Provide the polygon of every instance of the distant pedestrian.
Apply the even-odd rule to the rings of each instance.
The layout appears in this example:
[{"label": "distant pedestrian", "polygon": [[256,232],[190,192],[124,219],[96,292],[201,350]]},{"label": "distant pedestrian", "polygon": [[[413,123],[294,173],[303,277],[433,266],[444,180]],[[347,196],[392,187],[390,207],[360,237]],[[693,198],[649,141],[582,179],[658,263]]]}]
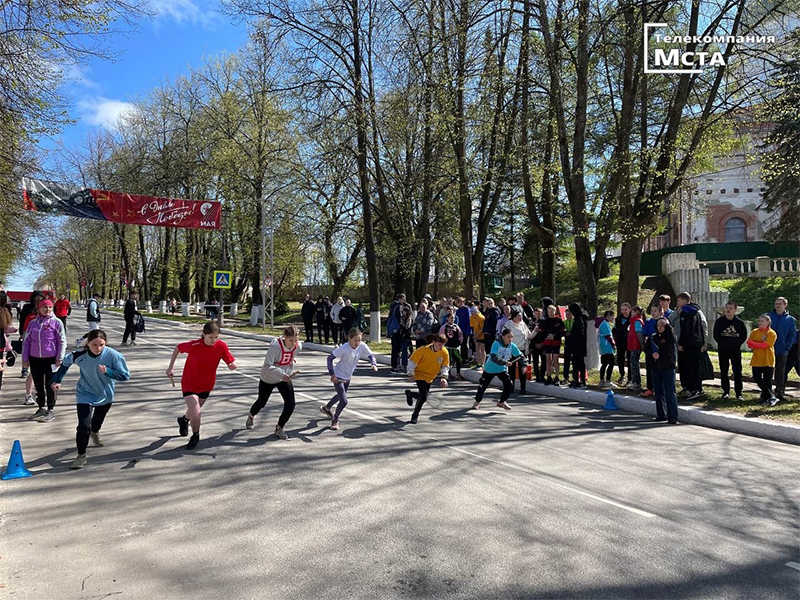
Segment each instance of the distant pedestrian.
[{"label": "distant pedestrian", "polygon": [[136,331],[134,325],[135,317],[141,317],[141,313],[138,311],[137,304],[138,293],[134,291],[131,291],[128,298],[125,303],[123,313],[125,324],[125,329],[123,334],[122,345],[123,346],[127,345],[129,336],[131,341],[130,344],[135,347],[136,343]]},{"label": "distant pedestrian", "polygon": [[774,349],[775,353],[774,381],[775,387],[775,397],[779,400],[785,400],[785,389],[787,370],[787,365],[790,350],[798,338],[795,318],[788,313],[788,300],[782,296],[775,300],[773,311],[769,313],[771,321],[771,327],[775,332],[777,336]]},{"label": "distant pedestrian", "polygon": [[752,350],[751,366],[754,382],[760,387],[760,403],[774,407],[780,400],[772,393],[772,379],[776,360],[775,351],[775,346],[778,335],[771,327],[771,316],[766,314],[759,317],[758,322],[758,328],[752,331],[747,342],[748,347]]},{"label": "distant pedestrian", "polygon": [[626,380],[626,368],[630,362],[630,353],[628,349],[628,341],[631,312],[632,306],[627,302],[623,302],[620,306],[620,312],[616,317],[614,326],[612,332],[615,342],[617,354],[617,364],[619,372],[618,384],[626,386],[630,383],[630,375]]},{"label": "distant pedestrian", "polygon": [[416,350],[427,345],[427,338],[432,332],[434,326],[436,325],[437,321],[433,314],[429,309],[428,304],[426,300],[422,300],[419,304],[417,313],[412,328],[412,332],[416,342]]},{"label": "distant pedestrian", "polygon": [[[352,305],[349,297],[344,297],[344,306],[340,309],[339,316],[341,323],[341,335],[343,338],[349,336],[349,332],[357,325],[357,313],[355,309]],[[341,342],[346,344],[346,341]]]},{"label": "distant pedestrian", "polygon": [[573,323],[570,338],[571,342],[570,346],[571,362],[573,370],[573,375],[570,387],[577,388],[581,388],[586,387],[586,367],[588,324],[588,315],[578,303],[573,303],[569,305],[569,309],[573,316]]},{"label": "distant pedestrian", "polygon": [[314,327],[315,305],[311,298],[310,294],[305,294],[305,296],[301,308],[301,315],[304,325],[306,340],[306,342],[313,342]]},{"label": "distant pedestrian", "polygon": [[333,304],[332,304],[329,315],[331,324],[331,335],[334,345],[340,345],[343,341],[342,324],[340,316],[340,311],[344,306],[344,302],[342,296],[338,296]]},{"label": "distant pedestrian", "polygon": [[[461,373],[462,360],[461,347],[463,340],[463,333],[459,325],[455,324],[455,311],[451,306],[447,310],[445,324],[441,326],[439,333],[444,335],[447,339],[445,346],[448,352],[450,365],[455,365],[456,372],[455,379],[463,380]],[[449,375],[453,378],[452,368]]]},{"label": "distant pedestrian", "polygon": [[615,341],[612,334],[612,324],[614,321],[614,311],[608,310],[604,312],[604,318],[598,329],[598,346],[600,354],[601,363],[600,370],[600,385],[601,389],[605,389],[615,387],[612,378],[615,361]]},{"label": "distant pedestrian", "polygon": [[[660,317],[656,323],[656,333],[651,336],[647,342],[651,347],[650,352],[653,362],[652,367],[653,387],[657,412],[656,421],[662,421],[667,420],[671,425],[678,422],[678,412],[675,379],[676,355],[676,342],[668,318]],[[666,415],[663,409],[666,404]]]},{"label": "distant pedestrian", "polygon": [[547,309],[547,317],[543,321],[542,329],[545,337],[542,343],[543,347],[543,352],[546,358],[546,372],[545,385],[560,385],[559,374],[559,357],[562,339],[565,332],[563,321],[558,314],[558,307],[553,304],[548,304]]},{"label": "distant pedestrian", "polygon": [[704,395],[701,373],[707,349],[706,342],[708,338],[708,325],[706,317],[698,305],[691,300],[691,296],[686,291],[677,295],[677,302],[679,318],[678,355],[678,363],[682,385],[686,399],[693,400]]},{"label": "distant pedestrian", "polygon": [[391,370],[395,373],[404,373],[400,361],[400,354],[404,344],[405,336],[405,332],[401,330],[401,322],[406,307],[411,308],[407,303],[405,294],[399,293],[390,307],[387,323],[387,333],[390,338],[391,344]]},{"label": "distant pedestrian", "polygon": [[330,326],[329,319],[330,305],[328,301],[328,297],[320,295],[315,305],[315,310],[319,343],[323,344],[323,332],[324,334],[324,343],[329,345],[330,333]]},{"label": "distant pedestrian", "polygon": [[471,302],[469,307],[470,313],[470,325],[473,333],[472,340],[474,345],[475,355],[476,370],[482,370],[486,357],[486,350],[484,342],[484,327],[485,317],[480,311],[478,306]]},{"label": "distant pedestrian", "polygon": [[71,305],[65,294],[61,293],[57,301],[55,302],[54,311],[55,316],[60,319],[64,327],[65,335],[67,332],[67,318],[71,313]]},{"label": "distant pedestrian", "polygon": [[746,325],[737,315],[738,306],[736,302],[730,301],[725,304],[724,315],[716,319],[713,332],[713,338],[717,344],[721,379],[722,399],[726,400],[730,398],[730,386],[729,371],[732,370],[734,382],[734,392],[737,401],[743,401],[742,357],[742,347],[746,342],[748,338]]}]

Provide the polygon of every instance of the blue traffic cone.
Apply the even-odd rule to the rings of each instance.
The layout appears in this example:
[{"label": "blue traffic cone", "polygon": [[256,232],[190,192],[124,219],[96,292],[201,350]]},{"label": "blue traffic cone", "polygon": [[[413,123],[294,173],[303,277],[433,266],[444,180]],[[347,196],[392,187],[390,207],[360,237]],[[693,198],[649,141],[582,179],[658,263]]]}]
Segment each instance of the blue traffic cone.
[{"label": "blue traffic cone", "polygon": [[616,404],[614,394],[612,390],[608,390],[606,403],[604,407],[605,410],[619,410],[619,408]]},{"label": "blue traffic cone", "polygon": [[25,466],[20,443],[17,439],[13,444],[12,451],[8,463],[7,470],[0,475],[0,479],[5,480],[30,477],[33,475]]}]

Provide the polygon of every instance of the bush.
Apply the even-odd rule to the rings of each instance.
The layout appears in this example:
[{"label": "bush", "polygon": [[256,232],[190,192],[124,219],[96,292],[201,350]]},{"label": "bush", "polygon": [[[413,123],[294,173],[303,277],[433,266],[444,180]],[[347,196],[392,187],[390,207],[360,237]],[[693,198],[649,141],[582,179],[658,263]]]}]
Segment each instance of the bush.
[{"label": "bush", "polygon": [[789,312],[797,314],[800,310],[800,277],[774,277],[766,278],[745,277],[733,279],[716,279],[711,282],[711,291],[728,291],[730,299],[743,306],[744,310],[739,317],[746,321],[753,321],[760,315],[773,309],[775,297],[783,296],[789,300]]},{"label": "bush", "polygon": [[275,301],[275,314],[284,314],[290,311],[288,303],[285,299],[281,298],[275,298],[274,303]]}]

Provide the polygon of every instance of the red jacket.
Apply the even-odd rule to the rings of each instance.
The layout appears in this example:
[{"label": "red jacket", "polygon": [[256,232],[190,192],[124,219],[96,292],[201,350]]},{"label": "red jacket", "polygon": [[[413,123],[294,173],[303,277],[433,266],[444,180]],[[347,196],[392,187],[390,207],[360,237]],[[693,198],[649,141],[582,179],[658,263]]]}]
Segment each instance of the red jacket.
[{"label": "red jacket", "polygon": [[65,299],[60,299],[55,302],[54,312],[56,317],[66,317],[70,314],[71,306],[69,300]]}]

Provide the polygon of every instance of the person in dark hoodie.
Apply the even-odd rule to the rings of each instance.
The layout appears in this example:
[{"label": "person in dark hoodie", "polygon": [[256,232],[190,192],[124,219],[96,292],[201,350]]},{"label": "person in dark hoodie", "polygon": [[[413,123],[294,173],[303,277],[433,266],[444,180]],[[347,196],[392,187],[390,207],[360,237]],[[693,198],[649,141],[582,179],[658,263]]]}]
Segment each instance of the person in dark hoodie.
[{"label": "person in dark hoodie", "polygon": [[774,371],[775,397],[784,401],[785,387],[788,372],[787,365],[789,359],[789,354],[798,336],[795,318],[788,313],[788,299],[779,296],[774,303],[774,310],[769,313],[771,320],[771,326],[778,336],[775,345],[775,367]]},{"label": "person in dark hoodie", "polygon": [[[678,422],[678,411],[675,381],[676,353],[676,341],[671,327],[667,318],[661,317],[656,324],[656,332],[650,338],[648,342],[652,359],[652,374],[657,413],[656,421],[667,421],[672,425]],[[666,403],[666,416],[663,410]]]},{"label": "person in dark hoodie", "polygon": [[136,316],[141,314],[137,309],[137,292],[132,291],[125,303],[123,314],[125,322],[125,329],[123,335],[122,346],[127,346],[129,335],[131,340],[130,344],[135,346],[136,334],[134,327],[134,320]]},{"label": "person in dark hoodie", "polygon": [[632,306],[629,302],[625,302],[620,305],[620,310],[615,320],[612,330],[612,335],[616,344],[617,354],[617,364],[620,376],[619,375],[618,384],[627,386],[630,381],[630,376],[626,381],[625,376],[625,369],[630,360],[630,353],[627,345]]},{"label": "person in dark hoodie", "polygon": [[483,329],[484,336],[483,340],[487,351],[491,348],[493,343],[497,338],[497,323],[502,315],[501,311],[496,307],[493,299],[487,297],[486,302],[486,309],[484,313],[485,319]]},{"label": "person in dark hoodie", "polygon": [[324,343],[328,345],[330,337],[330,329],[328,316],[330,311],[330,305],[327,297],[324,298],[320,295],[315,305],[315,310],[319,343],[321,344],[323,340],[323,331],[324,333]]},{"label": "person in dark hoodie", "polygon": [[735,397],[739,401],[743,401],[742,362],[742,345],[746,343],[748,336],[747,329],[743,321],[736,316],[738,306],[736,302],[730,301],[726,303],[724,315],[718,318],[714,323],[713,338],[717,342],[721,379],[722,399],[730,399],[729,365],[733,372]]},{"label": "person in dark hoodie", "polygon": [[569,338],[570,342],[571,361],[573,372],[573,379],[570,387],[575,388],[586,387],[586,364],[585,364],[587,353],[587,325],[588,315],[578,303],[571,303],[568,308],[572,315],[574,320]]},{"label": "person in dark hoodie", "polygon": [[700,372],[703,356],[707,349],[706,343],[708,332],[708,325],[706,317],[698,305],[692,302],[690,294],[683,292],[677,295],[680,328],[678,340],[678,364],[681,375],[681,384],[688,394],[687,399],[692,400],[700,397],[704,394]]},{"label": "person in dark hoodie", "polygon": [[306,342],[313,342],[313,333],[314,323],[313,323],[316,310],[315,304],[311,299],[310,294],[306,294],[301,308],[301,315],[304,325],[306,338]]}]

